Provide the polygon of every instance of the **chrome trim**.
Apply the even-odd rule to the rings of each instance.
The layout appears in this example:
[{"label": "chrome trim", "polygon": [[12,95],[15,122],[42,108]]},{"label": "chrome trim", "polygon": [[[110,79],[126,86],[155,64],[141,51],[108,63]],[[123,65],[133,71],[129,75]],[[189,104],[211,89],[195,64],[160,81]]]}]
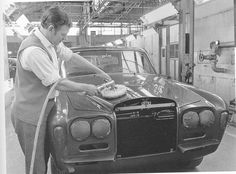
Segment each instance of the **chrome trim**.
[{"label": "chrome trim", "polygon": [[205,138],[206,136],[205,132],[202,136],[193,137],[189,138],[185,138],[184,141],[196,140]]},{"label": "chrome trim", "polygon": [[144,105],[132,106],[118,107],[114,110],[117,111],[126,111],[139,109],[143,109],[158,108],[167,107],[171,107],[175,106],[175,103],[162,103],[160,104],[152,104]]}]

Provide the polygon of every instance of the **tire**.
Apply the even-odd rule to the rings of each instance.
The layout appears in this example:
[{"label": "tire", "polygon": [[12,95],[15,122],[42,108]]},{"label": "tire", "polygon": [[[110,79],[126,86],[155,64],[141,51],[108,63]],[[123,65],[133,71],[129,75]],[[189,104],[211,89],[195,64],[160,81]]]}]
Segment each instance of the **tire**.
[{"label": "tire", "polygon": [[199,165],[200,165],[203,160],[203,157],[199,157],[201,158],[197,158],[185,160],[181,160],[177,162],[178,169],[179,167],[189,169],[193,169]]}]

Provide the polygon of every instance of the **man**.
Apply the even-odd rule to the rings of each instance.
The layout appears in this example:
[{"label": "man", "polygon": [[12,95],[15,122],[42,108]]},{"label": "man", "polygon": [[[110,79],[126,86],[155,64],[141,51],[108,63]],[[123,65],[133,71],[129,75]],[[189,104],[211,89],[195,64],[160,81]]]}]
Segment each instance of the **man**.
[{"label": "man", "polygon": [[[71,22],[69,19],[68,15],[57,7],[52,7],[43,14],[41,21],[41,26],[22,42],[18,51],[16,79],[15,86],[15,98],[12,107],[12,121],[20,144],[25,157],[25,165],[26,173],[29,173],[31,159],[35,133],[41,110],[44,102],[51,86],[60,79],[58,63],[58,57],[66,61],[73,59],[79,59],[84,66],[92,66],[96,73],[102,73],[106,78],[110,79],[110,77],[102,71],[77,54],[73,53],[70,49],[64,46],[62,42],[65,38],[71,26]],[[91,84],[78,83],[65,79],[59,81],[56,90],[85,92],[89,95],[97,95],[97,87]],[[49,155],[49,149],[47,149],[47,142],[45,139],[45,148],[42,148],[45,153],[36,163],[36,173],[47,173],[46,168]],[[45,114],[49,114],[50,111],[54,104],[53,98],[56,97],[54,93],[49,100]]]}]

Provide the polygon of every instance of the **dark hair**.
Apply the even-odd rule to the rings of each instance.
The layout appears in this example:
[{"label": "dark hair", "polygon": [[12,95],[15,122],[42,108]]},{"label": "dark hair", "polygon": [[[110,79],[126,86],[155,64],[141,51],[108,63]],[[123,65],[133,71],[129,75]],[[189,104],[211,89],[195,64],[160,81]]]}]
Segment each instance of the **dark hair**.
[{"label": "dark hair", "polygon": [[69,18],[68,14],[60,9],[59,7],[55,6],[50,8],[45,11],[41,19],[41,23],[42,27],[47,29],[50,25],[53,25],[57,31],[61,26],[65,25],[69,27],[73,26],[72,25],[72,23],[70,19]]}]

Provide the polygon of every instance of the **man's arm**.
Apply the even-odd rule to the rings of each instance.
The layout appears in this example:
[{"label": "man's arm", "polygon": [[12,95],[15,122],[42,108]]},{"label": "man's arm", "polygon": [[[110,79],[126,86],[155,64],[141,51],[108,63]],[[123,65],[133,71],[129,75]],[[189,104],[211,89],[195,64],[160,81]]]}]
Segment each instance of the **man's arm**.
[{"label": "man's arm", "polygon": [[61,79],[58,71],[49,59],[47,53],[43,50],[41,48],[35,47],[30,47],[25,49],[21,58],[22,67],[27,70],[31,71],[41,80],[43,85],[46,86],[50,86],[56,82],[59,81],[56,87],[57,90],[67,91],[84,92],[88,93],[90,95],[96,95],[97,93],[97,87],[94,85],[90,84],[78,83],[65,79],[59,80]]},{"label": "man's arm", "polygon": [[110,76],[102,70],[98,68],[98,67],[94,65],[83,57],[76,53],[72,53],[74,52],[69,48],[67,47],[61,42],[57,47],[57,53],[61,59],[65,61],[70,61],[73,65],[73,62],[77,65],[79,61],[79,64],[80,68],[84,69],[88,71],[89,70],[95,74],[100,74],[104,75],[104,79],[105,77],[106,81],[108,81],[112,80]]},{"label": "man's arm", "polygon": [[98,94],[98,90],[96,86],[91,84],[80,83],[74,82],[70,80],[66,79],[63,79],[59,81],[56,87],[57,90],[65,91],[78,92],[85,92],[90,95],[94,95]]}]

